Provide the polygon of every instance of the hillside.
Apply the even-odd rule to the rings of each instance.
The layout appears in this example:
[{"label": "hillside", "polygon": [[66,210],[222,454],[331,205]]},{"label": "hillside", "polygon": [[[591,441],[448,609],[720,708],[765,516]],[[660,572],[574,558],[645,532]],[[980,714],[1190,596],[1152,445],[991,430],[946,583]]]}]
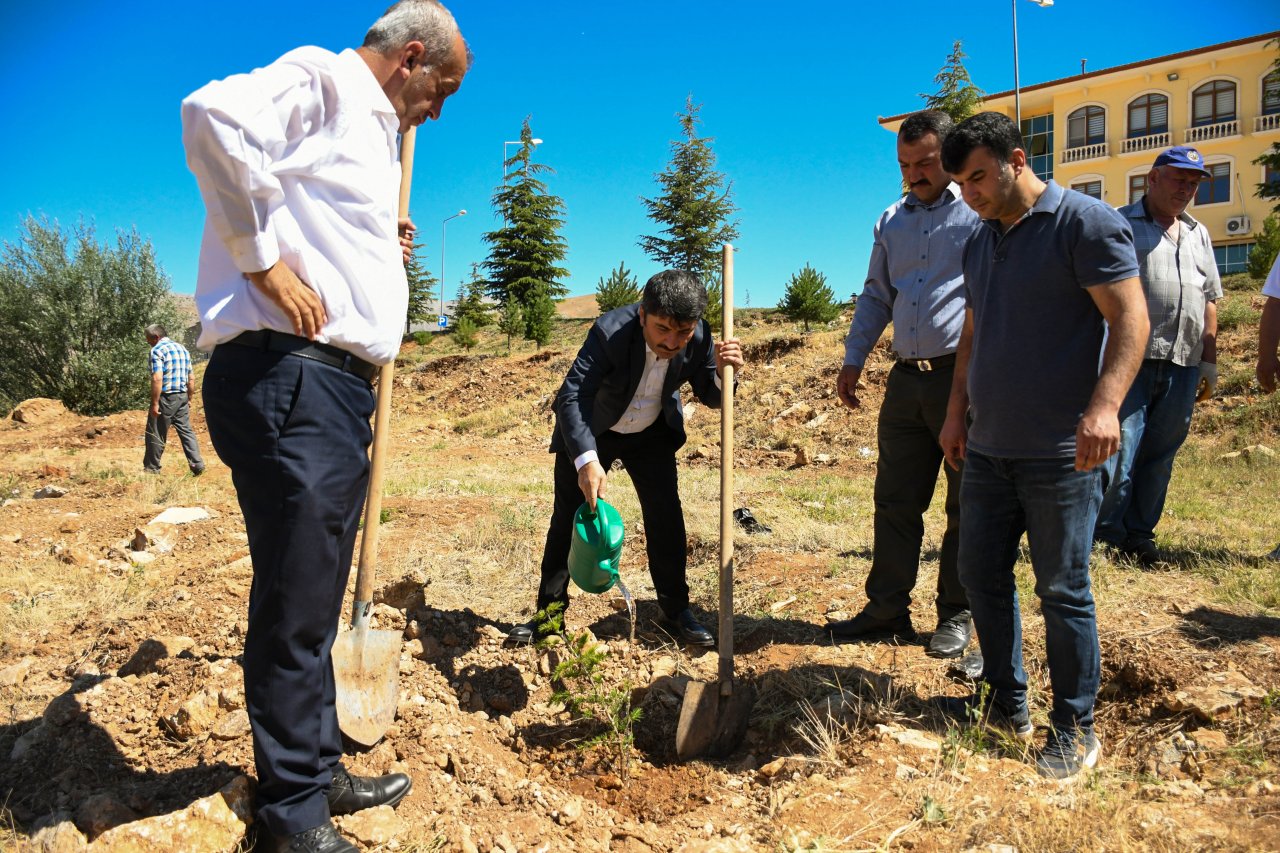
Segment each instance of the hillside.
[{"label": "hillside", "polygon": [[[729,758],[681,763],[674,756],[674,721],[686,679],[715,680],[716,654],[682,649],[652,623],[657,611],[644,562],[644,531],[625,471],[614,474],[609,496],[629,523],[621,573],[639,603],[634,644],[625,604],[616,592],[576,597],[566,617],[572,632],[587,631],[607,649],[601,683],[624,690],[643,711],[631,749],[583,746],[599,729],[551,702],[553,666],[566,652],[504,647],[505,630],[531,615],[542,540],[550,508],[549,403],[590,321],[562,319],[552,342],[539,350],[485,331],[476,350],[458,351],[447,338],[405,345],[397,367],[376,602],[377,627],[404,631],[398,718],[382,743],[347,759],[354,772],[407,771],[416,787],[395,813],[346,817],[339,826],[365,850],[427,851],[646,850],[1275,850],[1280,833],[1280,571],[1262,556],[1280,540],[1275,514],[1280,468],[1256,445],[1276,445],[1277,410],[1251,383],[1259,298],[1241,289],[1224,301],[1220,394],[1195,414],[1195,433],[1179,459],[1160,541],[1171,560],[1160,572],[1146,572],[1097,550],[1094,572],[1105,671],[1097,718],[1105,752],[1098,772],[1064,787],[1037,778],[1020,747],[947,722],[930,708],[930,697],[968,693],[966,681],[917,645],[832,645],[822,626],[859,610],[870,559],[876,416],[889,361],[883,342],[864,372],[866,407],[850,413],[833,394],[846,318],[809,335],[758,311],[738,319],[749,357],[736,402],[736,506],[748,506],[772,533],[735,533],[737,678],[759,692],[745,740]],[[0,731],[0,801],[7,819],[0,849],[72,849],[105,832],[94,849],[132,849],[125,840],[148,820],[204,802],[253,767],[239,664],[250,578],[246,541],[227,469],[213,456],[198,405],[194,418],[211,467],[200,479],[188,477],[175,441],[159,477],[141,473],[143,412],[88,419],[56,410],[0,425],[0,629],[0,699],[8,712]],[[718,412],[690,405],[690,442],[680,453],[695,605],[714,623],[718,556]],[[1043,665],[1043,630],[1025,557],[1019,568],[1034,723],[1046,722],[1048,680]],[[187,818],[166,849],[232,850],[245,843],[245,826],[229,811],[218,832]],[[942,521],[939,505],[930,512],[914,622],[929,631]],[[206,507],[210,518],[172,526],[150,522],[167,507]],[[49,485],[66,491],[61,497],[33,497]]]}]

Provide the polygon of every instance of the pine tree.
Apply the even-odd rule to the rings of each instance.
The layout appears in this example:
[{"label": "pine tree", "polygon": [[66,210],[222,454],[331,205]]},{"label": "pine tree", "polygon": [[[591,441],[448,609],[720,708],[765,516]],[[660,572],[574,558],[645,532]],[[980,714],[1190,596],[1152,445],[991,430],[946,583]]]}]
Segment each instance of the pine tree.
[{"label": "pine tree", "polygon": [[1247,264],[1247,270],[1250,276],[1257,280],[1265,280],[1280,250],[1280,213],[1273,213],[1263,221],[1261,231],[1248,255]]},{"label": "pine tree", "polygon": [[684,110],[678,116],[684,140],[671,142],[671,158],[665,171],[655,176],[661,191],[654,199],[641,198],[650,219],[661,227],[659,236],[640,236],[639,245],[653,259],[664,267],[688,270],[704,278],[718,267],[722,244],[733,241],[738,235],[737,220],[731,218],[737,209],[732,200],[732,182],[716,169],[716,157],[710,146],[714,138],[697,136],[700,108],[689,95]]},{"label": "pine tree", "polygon": [[470,318],[466,317],[459,317],[453,327],[452,335],[456,344],[466,350],[473,348],[477,342],[477,328]]},{"label": "pine tree", "polygon": [[525,315],[525,339],[534,340],[538,349],[550,340],[556,311],[555,304],[549,294],[540,289],[530,294],[527,303],[524,307]]},{"label": "pine tree", "polygon": [[[489,255],[483,266],[489,276],[487,284],[488,293],[503,306],[513,300],[522,304],[527,322],[533,295],[539,293],[550,299],[566,296],[569,290],[560,280],[568,275],[568,270],[558,265],[567,256],[567,243],[560,234],[565,206],[560,198],[549,193],[539,174],[555,172],[550,167],[531,161],[534,145],[529,121],[526,117],[522,127],[520,148],[504,164],[504,181],[494,192],[492,204],[504,223],[501,228],[485,234],[482,239],[491,246]],[[526,326],[526,337],[532,338],[532,328]]]},{"label": "pine tree", "polygon": [[951,54],[934,79],[939,85],[938,91],[932,95],[921,93],[920,97],[925,99],[927,109],[936,109],[946,112],[956,124],[979,111],[985,93],[973,83],[968,72],[963,63],[964,56],[961,40],[955,40]]},{"label": "pine tree", "polygon": [[805,333],[810,332],[810,322],[827,323],[839,317],[840,309],[835,300],[834,292],[826,283],[826,276],[810,267],[807,263],[800,272],[792,276],[788,283],[783,297],[778,304],[779,311],[790,320],[803,322]]},{"label": "pine tree", "polygon": [[420,254],[424,249],[423,244],[414,244],[409,263],[406,267],[406,276],[408,281],[409,295],[408,310],[406,316],[406,335],[410,330],[412,324],[425,322],[435,317],[438,281],[432,276]]},{"label": "pine tree", "polygon": [[523,309],[519,302],[511,300],[499,310],[498,328],[507,338],[508,353],[511,353],[511,340],[514,335],[523,335],[525,328],[525,319]]},{"label": "pine tree", "polygon": [[721,268],[717,268],[704,277],[707,294],[707,305],[702,316],[716,333],[722,331],[723,319],[723,274]]},{"label": "pine tree", "polygon": [[637,280],[621,261],[618,269],[611,272],[608,279],[600,278],[596,290],[596,302],[601,315],[611,310],[638,302],[642,294],[642,289]]},{"label": "pine tree", "polygon": [[464,284],[460,284],[457,302],[453,313],[459,319],[468,318],[476,329],[491,325],[494,321],[488,305],[485,301],[485,295],[486,283],[479,271],[479,264],[472,264],[471,279]]}]

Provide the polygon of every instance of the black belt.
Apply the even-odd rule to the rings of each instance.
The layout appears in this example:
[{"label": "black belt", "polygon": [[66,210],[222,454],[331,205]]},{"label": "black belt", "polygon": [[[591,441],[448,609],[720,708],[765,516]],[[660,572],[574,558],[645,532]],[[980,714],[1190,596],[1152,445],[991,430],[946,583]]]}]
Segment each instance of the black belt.
[{"label": "black belt", "polygon": [[949,366],[953,364],[956,357],[956,353],[951,353],[928,359],[919,359],[897,358],[896,363],[904,366],[909,367],[921,372],[927,372]]},{"label": "black belt", "polygon": [[371,382],[379,371],[378,367],[337,347],[308,340],[301,337],[272,330],[257,330],[244,332],[225,343],[283,353],[313,360],[332,366]]}]

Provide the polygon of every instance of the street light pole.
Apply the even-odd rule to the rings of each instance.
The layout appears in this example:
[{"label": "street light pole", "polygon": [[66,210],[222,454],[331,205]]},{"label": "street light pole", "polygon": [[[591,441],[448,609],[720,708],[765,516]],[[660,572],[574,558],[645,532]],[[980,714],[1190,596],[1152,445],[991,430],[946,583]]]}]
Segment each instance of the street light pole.
[{"label": "street light pole", "polygon": [[[507,146],[514,144],[520,145],[524,143],[520,140],[514,141],[504,141],[503,146],[503,151],[502,170],[505,184],[507,176],[506,162],[507,158],[506,154]],[[531,143],[536,146],[542,144],[543,140],[540,138],[532,138]]]},{"label": "street light pole", "polygon": [[[1016,8],[1017,0],[1011,0],[1013,37],[1014,83],[1015,107],[1015,120],[1020,136],[1022,132],[1021,125],[1019,71],[1017,24]],[[1043,8],[1053,6],[1055,0],[1029,0]]]},{"label": "street light pole", "polygon": [[444,300],[445,276],[445,253],[447,229],[447,222],[453,219],[467,214],[466,209],[462,209],[457,213],[452,215],[442,220],[441,263],[440,295],[438,309],[438,317],[444,316],[443,306]]}]

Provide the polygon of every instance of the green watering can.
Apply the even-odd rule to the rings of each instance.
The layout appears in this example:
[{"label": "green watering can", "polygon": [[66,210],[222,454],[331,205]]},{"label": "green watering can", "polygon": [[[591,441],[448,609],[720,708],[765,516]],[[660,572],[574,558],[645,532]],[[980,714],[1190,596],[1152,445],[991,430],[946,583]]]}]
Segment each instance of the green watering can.
[{"label": "green watering can", "polygon": [[597,499],[595,512],[584,502],[575,513],[568,565],[570,576],[579,588],[589,593],[601,593],[611,588],[618,580],[618,566],[624,535],[624,525],[617,510],[607,502]]}]

